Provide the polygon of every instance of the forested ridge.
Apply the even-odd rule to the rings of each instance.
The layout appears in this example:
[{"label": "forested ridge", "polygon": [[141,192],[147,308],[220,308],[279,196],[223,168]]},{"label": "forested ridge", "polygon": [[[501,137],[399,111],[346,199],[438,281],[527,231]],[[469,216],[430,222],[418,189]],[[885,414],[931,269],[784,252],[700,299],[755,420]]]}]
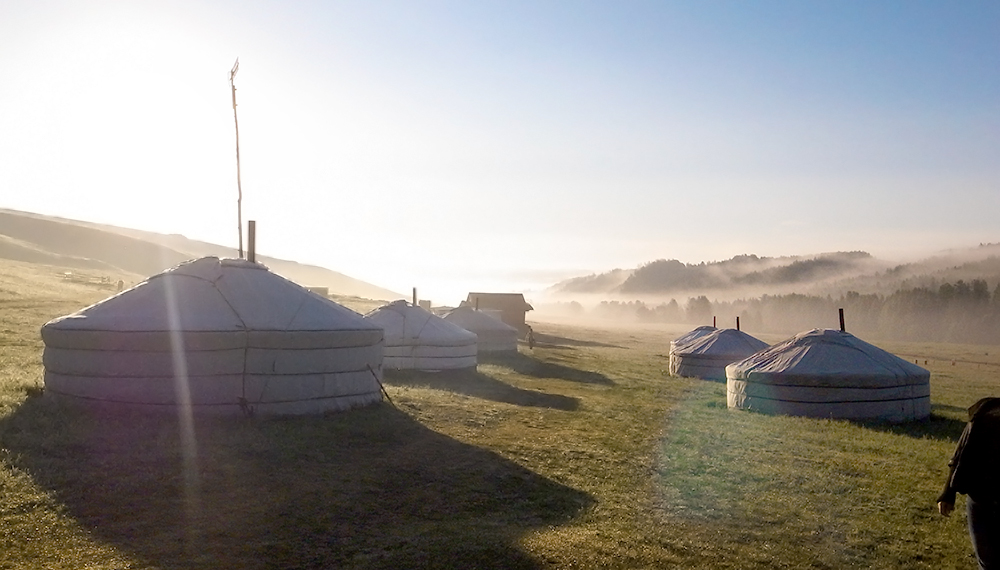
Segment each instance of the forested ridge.
[{"label": "forested ridge", "polygon": [[570,279],[553,286],[552,291],[557,294],[576,293],[659,294],[695,290],[719,290],[747,286],[772,286],[811,283],[845,275],[858,275],[872,270],[876,264],[870,253],[859,251],[818,254],[812,257],[792,257],[770,258],[750,254],[736,256],[728,260],[690,264],[673,259],[661,259],[644,264],[633,270],[616,269],[608,272]]},{"label": "forested ridge", "polygon": [[736,316],[740,318],[740,328],[749,332],[791,334],[814,328],[839,328],[839,308],[845,309],[847,329],[856,334],[905,341],[925,341],[988,344],[1000,344],[1000,283],[991,289],[985,280],[975,279],[968,282],[960,280],[933,288],[921,287],[902,289],[888,295],[866,294],[850,291],[837,297],[799,294],[769,295],[731,301],[713,301],[703,295],[689,298],[682,304],[675,299],[657,304],[649,304],[642,301],[604,301],[588,310],[578,303],[564,304],[563,308],[581,315],[632,320],[642,322],[689,323],[693,325],[711,324],[714,318],[721,329],[735,327]]},{"label": "forested ridge", "polygon": [[1000,281],[1000,244],[986,243],[973,248],[943,252],[921,260],[900,263],[879,259],[864,251],[823,253],[809,256],[763,257],[751,254],[741,255],[722,261],[684,263],[675,259],[661,259],[644,264],[634,269],[621,269],[565,280],[550,287],[545,294],[555,297],[587,294],[622,300],[705,294],[718,297],[747,296],[794,292],[807,294],[838,295],[849,290],[887,295],[897,290],[920,287],[937,288],[941,283],[982,279],[988,282]]}]

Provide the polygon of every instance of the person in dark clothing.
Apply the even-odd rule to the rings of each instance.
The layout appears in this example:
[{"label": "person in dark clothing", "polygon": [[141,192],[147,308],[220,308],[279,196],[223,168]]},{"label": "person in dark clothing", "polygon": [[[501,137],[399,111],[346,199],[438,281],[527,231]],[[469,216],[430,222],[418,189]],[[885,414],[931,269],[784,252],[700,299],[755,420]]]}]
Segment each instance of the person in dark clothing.
[{"label": "person in dark clothing", "polygon": [[946,517],[953,511],[957,492],[967,495],[967,514],[970,537],[981,570],[1000,570],[1000,398],[983,398],[969,408],[969,420],[962,434],[949,465],[950,469],[944,490],[937,500],[939,512]]}]

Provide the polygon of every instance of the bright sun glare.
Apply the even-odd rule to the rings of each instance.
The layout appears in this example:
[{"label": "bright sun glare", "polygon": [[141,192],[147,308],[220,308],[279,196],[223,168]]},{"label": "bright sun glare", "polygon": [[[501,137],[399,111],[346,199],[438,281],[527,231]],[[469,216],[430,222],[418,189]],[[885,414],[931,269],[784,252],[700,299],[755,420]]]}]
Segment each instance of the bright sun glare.
[{"label": "bright sun glare", "polygon": [[[664,4],[623,12],[611,4],[594,8],[600,19],[566,19],[552,5],[524,20],[482,4],[443,13],[414,4],[391,11],[366,4],[251,5],[58,2],[15,4],[6,25],[0,21],[0,106],[19,111],[0,115],[0,183],[14,191],[6,207],[191,237],[232,247],[237,246],[235,141],[228,73],[236,57],[245,220],[258,221],[260,253],[320,265],[405,294],[412,285],[447,300],[463,289],[542,287],[554,275],[588,274],[669,257],[695,263],[747,253],[774,256],[861,249],[883,256],[996,241],[992,212],[1000,205],[996,185],[994,88],[984,59],[971,59],[947,31],[917,19],[881,28],[882,9],[829,21],[805,9],[787,21],[734,7],[731,15],[714,8]],[[958,30],[981,25],[971,12],[947,12]],[[993,40],[978,27],[961,37],[986,50]],[[916,32],[933,34],[934,41],[913,42]]]}]

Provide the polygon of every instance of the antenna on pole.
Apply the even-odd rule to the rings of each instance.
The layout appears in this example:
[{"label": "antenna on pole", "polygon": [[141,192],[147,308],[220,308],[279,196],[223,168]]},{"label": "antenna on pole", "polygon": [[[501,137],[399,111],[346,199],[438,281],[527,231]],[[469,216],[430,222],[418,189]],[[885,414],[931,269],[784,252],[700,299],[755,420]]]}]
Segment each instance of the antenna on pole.
[{"label": "antenna on pole", "polygon": [[241,209],[242,195],[240,173],[240,167],[238,121],[236,109],[237,108],[236,97],[236,90],[234,82],[234,78],[238,71],[239,63],[238,57],[230,73],[230,78],[232,97],[232,103],[234,114],[234,119],[236,134],[236,155],[237,173],[238,195],[237,206],[238,214],[239,252],[239,259],[244,258],[243,245],[242,222],[242,214]]}]

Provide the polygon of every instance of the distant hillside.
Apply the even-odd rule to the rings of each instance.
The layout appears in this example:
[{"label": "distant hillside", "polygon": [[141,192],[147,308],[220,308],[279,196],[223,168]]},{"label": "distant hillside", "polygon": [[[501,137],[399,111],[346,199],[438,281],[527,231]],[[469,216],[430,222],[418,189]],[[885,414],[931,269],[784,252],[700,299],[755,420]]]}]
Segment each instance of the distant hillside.
[{"label": "distant hillside", "polygon": [[104,272],[119,270],[112,265],[101,261],[69,255],[58,254],[46,250],[35,244],[8,236],[0,234],[0,258],[31,263],[50,265],[74,269],[91,269]]},{"label": "distant hillside", "polygon": [[690,295],[757,295],[795,292],[800,293],[837,295],[848,291],[888,294],[900,289],[920,287],[935,287],[943,283],[965,280],[982,279],[994,285],[1000,281],[1000,244],[982,244],[974,248],[942,252],[917,262],[894,265],[890,262],[877,259],[864,251],[824,253],[811,256],[767,258],[754,255],[742,255],[723,261],[694,264],[662,259],[645,264],[633,270],[616,269],[609,272],[570,279],[553,285],[545,292],[555,298],[572,298],[575,294],[612,298],[664,297]]},{"label": "distant hillside", "polygon": [[872,256],[864,252],[838,252],[806,257],[767,258],[754,255],[740,255],[724,261],[695,264],[686,264],[679,261],[662,259],[645,264],[633,270],[616,269],[611,272],[566,280],[551,287],[548,292],[555,295],[566,295],[574,293],[616,295],[656,295],[695,291],[720,291],[751,286],[758,288],[817,282],[839,276],[860,274],[872,267]]},{"label": "distant hillside", "polygon": [[564,294],[577,293],[589,293],[614,291],[619,287],[633,274],[634,270],[615,269],[609,272],[570,279],[553,286],[552,289]]},{"label": "distant hillside", "polygon": [[834,277],[841,277],[847,274],[860,274],[872,267],[869,262],[873,259],[869,253],[859,252],[843,252],[824,254],[808,259],[798,259],[788,264],[752,272],[734,277],[732,283],[744,285],[784,285],[802,283],[810,283],[824,280]]},{"label": "distant hillside", "polygon": [[[179,235],[167,235],[11,210],[0,209],[0,257],[19,261],[111,273],[116,271],[143,276],[150,276],[189,259],[207,256],[236,257],[238,253],[234,249],[189,239]],[[386,300],[403,299],[402,295],[325,268],[259,255],[258,260],[280,275],[305,286],[326,286],[332,294]]]},{"label": "distant hillside", "polygon": [[978,247],[961,250],[946,251],[916,262],[897,265],[880,272],[858,276],[848,280],[832,282],[830,286],[837,291],[854,290],[859,292],[889,294],[899,289],[936,288],[941,284],[963,280],[967,282],[977,279],[982,279],[993,285],[1000,283],[1000,244],[982,244]]}]

